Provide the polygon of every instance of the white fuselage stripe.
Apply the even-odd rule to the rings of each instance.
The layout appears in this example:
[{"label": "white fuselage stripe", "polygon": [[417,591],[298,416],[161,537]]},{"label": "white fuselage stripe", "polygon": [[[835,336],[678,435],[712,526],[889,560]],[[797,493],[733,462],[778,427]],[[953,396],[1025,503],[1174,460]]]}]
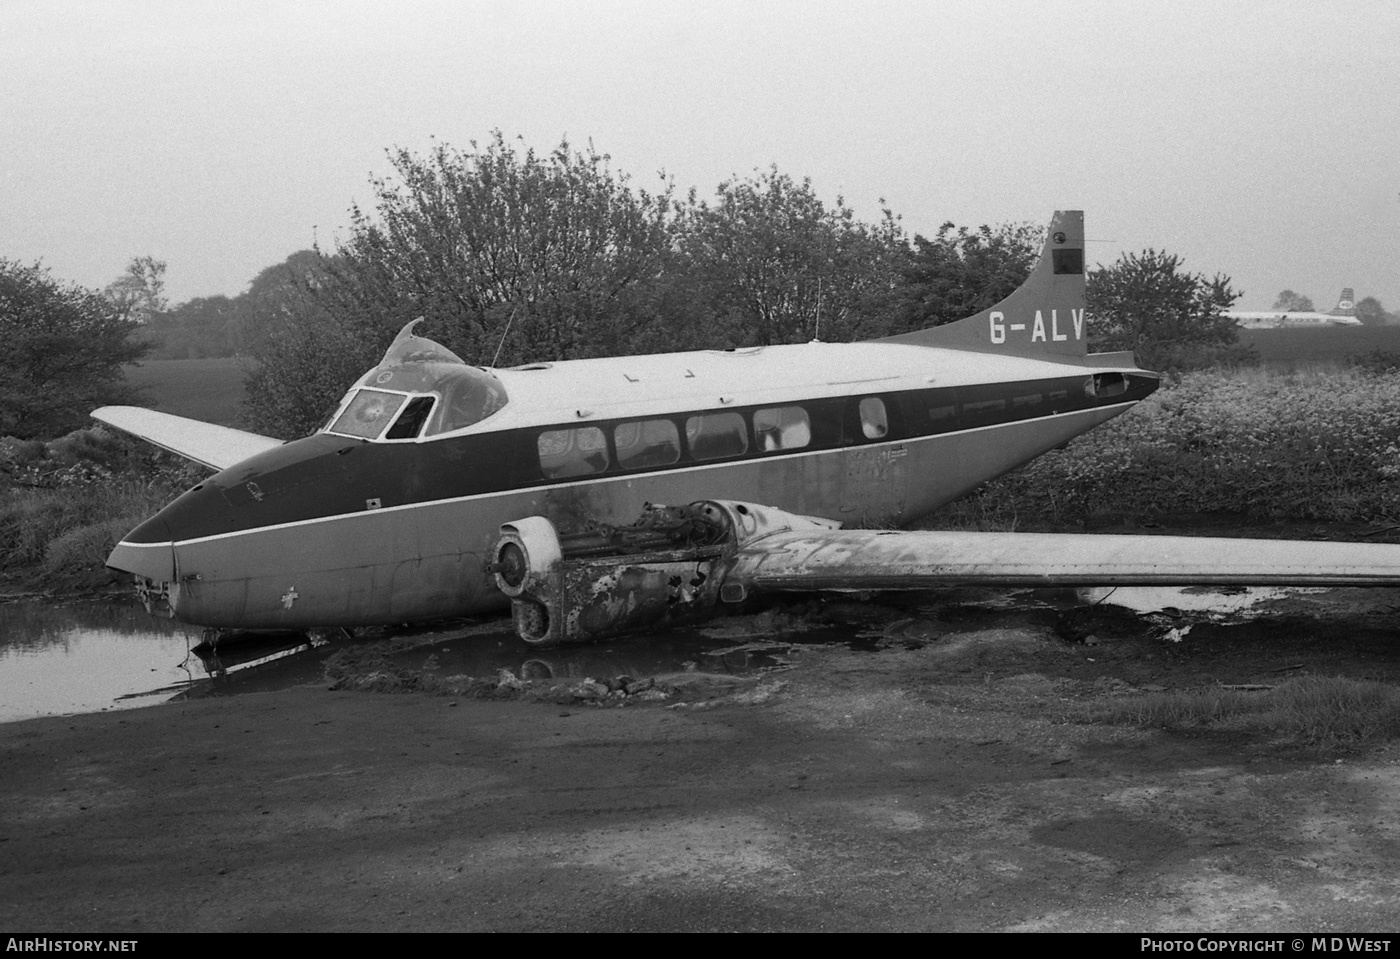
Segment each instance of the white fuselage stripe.
[{"label": "white fuselage stripe", "polygon": [[164,548],[205,543],[266,532],[407,510],[448,505],[490,498],[527,493],[540,493],[561,488],[635,481],[648,477],[700,472],[776,460],[789,460],[885,447],[894,447],[1043,421],[1050,421],[1134,406],[1135,400],[1127,402],[941,433],[916,436],[899,440],[727,461],[722,463],[689,466],[682,469],[653,471],[603,477],[590,481],[521,487],[412,503],[256,527],[189,539],[149,543],[132,543],[123,541],[119,544],[130,548]]}]

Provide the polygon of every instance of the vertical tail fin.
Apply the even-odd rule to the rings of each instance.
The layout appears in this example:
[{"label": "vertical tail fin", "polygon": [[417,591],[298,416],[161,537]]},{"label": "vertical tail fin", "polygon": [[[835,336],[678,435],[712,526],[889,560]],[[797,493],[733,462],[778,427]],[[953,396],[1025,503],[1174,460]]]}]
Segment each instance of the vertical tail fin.
[{"label": "vertical tail fin", "polygon": [[1337,316],[1356,316],[1356,308],[1354,290],[1353,288],[1343,288],[1337,305],[1330,311],[1330,315]]},{"label": "vertical tail fin", "polygon": [[1025,282],[997,305],[972,316],[952,323],[886,338],[881,341],[971,350],[996,354],[1039,357],[1049,359],[1083,357],[1087,352],[1083,211],[1057,211],[1052,219],[1041,255]]}]

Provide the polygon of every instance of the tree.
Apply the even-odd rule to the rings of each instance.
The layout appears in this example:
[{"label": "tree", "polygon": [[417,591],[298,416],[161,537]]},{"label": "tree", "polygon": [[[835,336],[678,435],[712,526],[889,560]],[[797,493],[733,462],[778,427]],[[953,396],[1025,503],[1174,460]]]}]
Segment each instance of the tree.
[{"label": "tree", "polygon": [[375,181],[377,204],[372,214],[353,208],[351,237],[338,252],[337,284],[329,292],[383,312],[393,329],[421,314],[431,316],[445,344],[478,363],[490,364],[500,347],[502,364],[634,352],[633,333],[650,322],[649,287],[659,278],[671,253],[669,222],[673,210],[668,185],[658,194],[632,190],[628,177],[611,172],[609,156],[563,143],[546,156],[515,148],[497,131],[488,145],[461,151],[440,144],[426,158],[401,150],[391,155],[397,178]]},{"label": "tree", "polygon": [[128,309],[102,294],[54,280],[45,268],[0,259],[0,340],[3,344],[3,363],[0,372],[0,433],[25,439],[54,437],[86,424],[89,411],[104,404],[130,402],[136,397],[123,381],[122,366],[140,358],[150,347],[130,339],[137,325],[129,316]]},{"label": "tree", "polygon": [[829,209],[816,195],[808,178],[799,182],[773,167],[747,180],[721,183],[714,204],[692,201],[681,220],[679,246],[707,290],[717,324],[712,332],[735,346],[798,342],[811,339],[844,340],[886,331],[880,326],[889,305],[904,234],[888,209],[879,225],[871,226],[857,220],[841,198]]},{"label": "tree", "polygon": [[252,418],[262,428],[283,434],[304,428],[326,404],[338,398],[348,379],[332,389],[322,372],[354,368],[356,377],[377,360],[398,329],[417,316],[429,317],[425,332],[471,362],[489,366],[665,349],[666,337],[658,332],[658,304],[667,291],[662,279],[672,258],[670,187],[656,194],[633,189],[627,177],[611,172],[609,156],[563,143],[546,156],[507,142],[498,130],[489,143],[463,151],[441,144],[424,157],[401,149],[390,154],[394,176],[373,181],[374,209],[351,208],[351,236],[292,284],[282,284],[273,308],[257,307],[260,331],[253,349],[261,367],[250,392]]},{"label": "tree", "polygon": [[1139,363],[1151,369],[1187,369],[1222,362],[1249,362],[1252,354],[1238,345],[1238,328],[1234,320],[1223,314],[1242,295],[1231,288],[1229,277],[1218,274],[1211,278],[1183,271],[1179,257],[1149,248],[1141,254],[1124,254],[1112,267],[1096,267],[1087,277],[1087,299],[1091,349],[1133,350]]},{"label": "tree", "polygon": [[1004,224],[994,228],[984,225],[974,230],[945,222],[932,240],[917,234],[901,271],[899,331],[915,330],[953,322],[989,308],[1013,292],[1028,277],[1039,256],[1044,243],[1044,227],[1031,224]]},{"label": "tree", "polygon": [[216,295],[208,297],[199,297],[186,301],[155,316],[143,325],[138,334],[140,341],[152,343],[151,359],[179,359],[235,356],[242,350],[241,298]]},{"label": "tree", "polygon": [[1291,290],[1284,290],[1278,295],[1271,309],[1289,312],[1315,312],[1315,307],[1310,298],[1298,294]]},{"label": "tree", "polygon": [[1379,300],[1373,297],[1365,297],[1355,304],[1355,316],[1364,324],[1370,326],[1381,326],[1391,324],[1394,320],[1391,314],[1387,313]]},{"label": "tree", "polygon": [[164,293],[164,277],[167,267],[166,263],[149,256],[139,256],[130,262],[122,276],[108,285],[104,292],[120,308],[126,311],[135,322],[144,324],[165,311],[168,303]]}]

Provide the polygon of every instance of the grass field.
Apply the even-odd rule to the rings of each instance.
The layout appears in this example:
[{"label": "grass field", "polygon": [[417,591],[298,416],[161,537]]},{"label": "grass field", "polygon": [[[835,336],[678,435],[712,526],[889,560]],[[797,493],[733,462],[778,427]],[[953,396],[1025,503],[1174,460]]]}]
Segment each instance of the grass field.
[{"label": "grass field", "polygon": [[240,426],[244,397],[245,360],[234,358],[209,358],[208,359],[150,360],[125,368],[126,378],[130,384],[143,390],[150,407],[160,411],[226,426]]},{"label": "grass field", "polygon": [[1337,327],[1241,330],[1239,336],[1240,343],[1254,348],[1264,364],[1271,366],[1300,368],[1312,364],[1335,364],[1348,358],[1378,351],[1400,353],[1400,326],[1390,327]]}]

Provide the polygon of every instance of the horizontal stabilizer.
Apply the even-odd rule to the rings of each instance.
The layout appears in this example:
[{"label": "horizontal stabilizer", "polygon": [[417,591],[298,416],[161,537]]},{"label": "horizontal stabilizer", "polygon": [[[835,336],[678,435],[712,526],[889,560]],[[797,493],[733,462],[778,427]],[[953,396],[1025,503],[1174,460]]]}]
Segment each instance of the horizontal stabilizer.
[{"label": "horizontal stabilizer", "polygon": [[120,406],[109,406],[93,411],[91,416],[101,422],[138,437],[159,447],[216,470],[223,470],[254,455],[282,445],[281,440],[143,408]]},{"label": "horizontal stabilizer", "polygon": [[999,533],[926,531],[839,530],[781,532],[749,541],[739,550],[728,580],[757,591],[894,590],[949,586],[1158,585],[1400,585],[1400,545],[1386,544],[1131,535]]}]

